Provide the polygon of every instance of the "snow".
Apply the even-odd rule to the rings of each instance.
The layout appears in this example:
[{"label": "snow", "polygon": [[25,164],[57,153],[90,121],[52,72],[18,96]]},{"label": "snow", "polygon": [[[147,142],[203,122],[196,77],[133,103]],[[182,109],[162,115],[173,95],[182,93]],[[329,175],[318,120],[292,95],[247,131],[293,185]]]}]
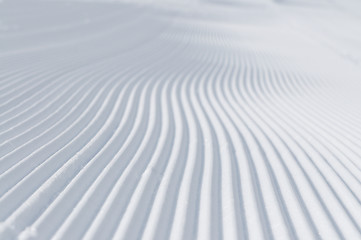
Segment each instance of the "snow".
[{"label": "snow", "polygon": [[302,0],[183,1],[177,0],[130,1],[18,0],[0,3],[0,239],[321,239],[361,239],[361,67],[360,4],[355,0],[316,1]]}]

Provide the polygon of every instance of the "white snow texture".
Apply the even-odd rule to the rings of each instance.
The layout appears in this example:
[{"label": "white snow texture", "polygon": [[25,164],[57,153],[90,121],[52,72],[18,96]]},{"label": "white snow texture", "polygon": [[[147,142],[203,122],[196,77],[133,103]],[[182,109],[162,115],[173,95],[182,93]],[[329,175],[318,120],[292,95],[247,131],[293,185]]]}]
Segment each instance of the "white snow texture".
[{"label": "white snow texture", "polygon": [[219,240],[343,239],[354,240],[361,239],[361,2],[356,0],[141,0],[135,1],[83,0],[2,0],[0,4],[0,239],[63,239],[67,240],[90,239]]}]

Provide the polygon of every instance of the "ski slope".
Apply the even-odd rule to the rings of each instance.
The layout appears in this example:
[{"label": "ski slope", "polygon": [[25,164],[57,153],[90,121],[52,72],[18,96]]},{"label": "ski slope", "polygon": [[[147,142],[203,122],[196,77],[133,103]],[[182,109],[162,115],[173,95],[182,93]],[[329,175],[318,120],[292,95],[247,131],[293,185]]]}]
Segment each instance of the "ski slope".
[{"label": "ski slope", "polygon": [[183,1],[179,0],[139,1],[79,1],[3,0],[0,4],[0,239],[175,239],[275,239],[361,239],[361,4],[354,0],[337,1],[279,0]]}]

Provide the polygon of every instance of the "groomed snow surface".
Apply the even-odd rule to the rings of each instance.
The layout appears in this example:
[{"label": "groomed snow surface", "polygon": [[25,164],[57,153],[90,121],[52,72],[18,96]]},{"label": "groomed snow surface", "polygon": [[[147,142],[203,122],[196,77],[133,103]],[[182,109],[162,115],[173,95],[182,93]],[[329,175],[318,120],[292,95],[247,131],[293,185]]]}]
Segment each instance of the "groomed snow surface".
[{"label": "groomed snow surface", "polygon": [[96,240],[117,239],[186,239],[256,239],[327,239],[361,239],[361,4],[354,0],[325,1],[291,0],[187,1],[175,0],[131,2],[3,0],[0,4],[0,239],[92,239]]}]

